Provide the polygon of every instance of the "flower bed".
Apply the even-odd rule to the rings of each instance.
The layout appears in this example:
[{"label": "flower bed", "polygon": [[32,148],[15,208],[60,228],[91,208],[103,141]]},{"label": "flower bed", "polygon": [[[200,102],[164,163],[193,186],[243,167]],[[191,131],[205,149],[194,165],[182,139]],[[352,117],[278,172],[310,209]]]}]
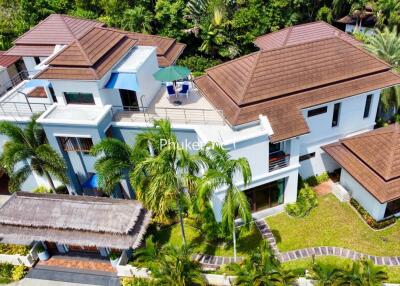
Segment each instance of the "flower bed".
[{"label": "flower bed", "polygon": [[380,221],[376,221],[359,203],[353,198],[351,198],[350,202],[352,206],[356,209],[361,216],[366,222],[370,227],[377,230],[385,228],[395,223],[396,222],[396,218],[394,217],[390,218]]},{"label": "flower bed", "polygon": [[29,254],[29,247],[22,245],[8,244],[4,244],[0,243],[0,254],[13,255],[20,255],[25,256]]}]

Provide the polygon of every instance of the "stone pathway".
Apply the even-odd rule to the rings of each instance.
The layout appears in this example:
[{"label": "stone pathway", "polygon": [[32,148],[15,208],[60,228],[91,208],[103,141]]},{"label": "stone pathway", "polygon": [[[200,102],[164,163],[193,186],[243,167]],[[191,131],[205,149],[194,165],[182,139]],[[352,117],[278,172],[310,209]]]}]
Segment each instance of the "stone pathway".
[{"label": "stone pathway", "polygon": [[357,260],[362,258],[366,258],[372,260],[376,265],[395,266],[400,266],[400,256],[374,256],[358,252],[352,250],[339,247],[335,247],[327,246],[306,248],[302,249],[285,252],[280,252],[277,246],[275,238],[271,230],[268,225],[264,219],[259,220],[255,221],[257,227],[262,235],[263,238],[267,240],[270,246],[274,253],[281,262],[286,262],[299,259],[306,258],[322,256],[335,256],[348,259]]},{"label": "stone pathway", "polygon": [[[234,257],[215,256],[211,255],[203,254],[196,254],[193,256],[193,260],[198,261],[204,269],[216,269],[223,265],[233,263],[234,261]],[[244,257],[237,257],[237,261],[238,263],[242,261]]]}]

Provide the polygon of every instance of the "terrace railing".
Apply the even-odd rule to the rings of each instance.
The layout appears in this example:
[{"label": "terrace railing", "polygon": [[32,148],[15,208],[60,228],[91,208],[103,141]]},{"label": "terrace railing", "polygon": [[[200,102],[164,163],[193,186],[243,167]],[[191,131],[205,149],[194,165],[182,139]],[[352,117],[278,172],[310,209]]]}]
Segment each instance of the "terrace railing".
[{"label": "terrace railing", "polygon": [[23,117],[29,117],[36,113],[40,113],[45,111],[53,104],[38,103],[16,102],[0,102],[0,116]]},{"label": "terrace railing", "polygon": [[273,171],[283,168],[287,167],[289,164],[290,158],[290,154],[287,154],[282,151],[278,151],[280,152],[272,153],[270,154],[269,161],[269,170],[270,172]]},{"label": "terrace railing", "polygon": [[112,109],[115,120],[126,120],[137,121],[138,119],[142,119],[146,122],[150,122],[155,119],[167,118],[174,122],[184,123],[191,124],[219,124],[223,125],[225,122],[222,110],[208,109],[201,109],[178,107],[157,107],[153,108],[145,107],[138,111],[138,108],[133,106],[114,106]]},{"label": "terrace railing", "polygon": [[4,95],[6,93],[14,87],[16,86],[23,81],[29,78],[29,74],[28,71],[24,70],[23,70],[12,77],[9,81],[4,84],[7,86],[9,86],[8,90],[4,91],[5,92],[0,93],[0,96]]}]

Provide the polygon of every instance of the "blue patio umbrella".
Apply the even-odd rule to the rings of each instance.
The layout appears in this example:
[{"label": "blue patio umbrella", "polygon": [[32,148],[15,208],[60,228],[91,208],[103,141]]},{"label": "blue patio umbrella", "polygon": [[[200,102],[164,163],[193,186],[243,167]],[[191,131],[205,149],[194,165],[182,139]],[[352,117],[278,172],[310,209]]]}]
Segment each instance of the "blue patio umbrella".
[{"label": "blue patio umbrella", "polygon": [[97,174],[93,174],[82,186],[82,188],[89,189],[97,189],[98,187],[98,178]]}]

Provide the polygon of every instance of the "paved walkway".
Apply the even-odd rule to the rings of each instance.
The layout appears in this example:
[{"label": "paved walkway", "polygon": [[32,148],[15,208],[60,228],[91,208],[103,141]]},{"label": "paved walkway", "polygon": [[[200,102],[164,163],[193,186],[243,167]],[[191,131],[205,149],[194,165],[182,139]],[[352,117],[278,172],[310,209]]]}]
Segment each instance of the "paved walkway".
[{"label": "paved walkway", "polygon": [[109,260],[103,260],[91,258],[89,259],[54,255],[49,260],[45,261],[39,261],[37,265],[40,266],[52,266],[57,267],[77,269],[86,270],[90,270],[106,272],[115,273],[116,271],[112,266]]},{"label": "paved walkway", "polygon": [[[33,280],[56,281],[70,283],[74,285],[87,285],[110,286],[120,286],[120,282],[118,277],[114,274],[107,272],[88,270],[70,269],[58,267],[44,266],[37,265],[36,267],[31,269],[27,274],[26,278]],[[43,285],[41,284],[35,284],[38,285]]]},{"label": "paved walkway", "polygon": [[265,219],[260,219],[255,222],[264,239],[266,239],[274,253],[281,262],[285,262],[304,258],[308,258],[314,256],[335,256],[355,260],[363,258],[367,258],[372,260],[376,265],[399,266],[400,264],[400,256],[374,256],[358,252],[352,250],[339,247],[324,246],[320,247],[314,247],[290,251],[288,252],[280,252],[277,246],[275,238]]},{"label": "paved walkway", "polygon": [[[206,269],[216,269],[225,264],[229,264],[234,262],[234,257],[215,256],[211,255],[203,254],[195,254],[193,257],[194,260],[199,262],[205,270]],[[243,259],[243,257],[237,257],[237,262],[241,262]]]}]

